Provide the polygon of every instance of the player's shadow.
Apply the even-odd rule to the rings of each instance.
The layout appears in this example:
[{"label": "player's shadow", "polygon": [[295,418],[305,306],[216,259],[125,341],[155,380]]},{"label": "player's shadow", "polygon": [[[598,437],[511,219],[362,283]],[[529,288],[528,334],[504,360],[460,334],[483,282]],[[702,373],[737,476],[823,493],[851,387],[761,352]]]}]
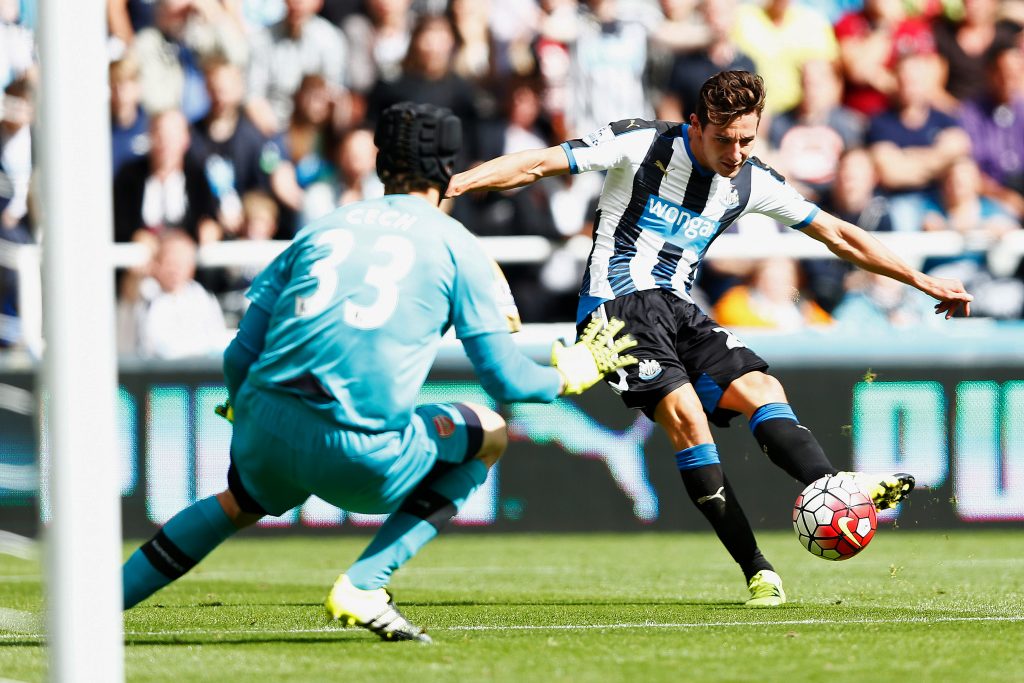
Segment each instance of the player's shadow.
[{"label": "player's shadow", "polygon": [[46,647],[46,640],[40,637],[26,636],[23,638],[13,638],[0,641],[0,648],[13,647]]},{"label": "player's shadow", "polygon": [[329,631],[306,634],[287,634],[275,635],[258,632],[228,636],[217,636],[214,632],[206,638],[200,636],[190,637],[175,637],[169,640],[165,637],[155,636],[133,636],[125,639],[125,646],[168,647],[175,647],[186,645],[216,646],[221,645],[251,645],[265,643],[316,645],[320,644],[333,646],[342,645],[358,645],[374,644],[384,642],[364,631],[356,631],[346,632],[339,628],[337,632]]},{"label": "player's shadow", "polygon": [[[582,607],[619,606],[677,606],[723,608],[742,608],[744,604],[727,601],[706,601],[666,599],[637,600],[633,599],[587,601],[589,600],[549,601],[518,601],[498,600],[490,602],[463,600],[439,601],[415,601],[403,600],[400,607],[516,607],[520,606],[531,607],[569,607],[578,606]],[[297,607],[322,608],[323,602],[275,602],[271,603],[240,603],[236,605],[224,603],[215,604],[211,603],[187,606],[183,605],[177,607],[192,609],[198,607]]]}]

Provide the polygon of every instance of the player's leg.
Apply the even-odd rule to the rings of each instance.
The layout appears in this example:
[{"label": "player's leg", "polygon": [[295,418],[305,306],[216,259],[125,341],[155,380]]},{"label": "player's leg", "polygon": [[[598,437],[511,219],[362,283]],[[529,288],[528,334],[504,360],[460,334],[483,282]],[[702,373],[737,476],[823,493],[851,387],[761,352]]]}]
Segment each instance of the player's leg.
[{"label": "player's leg", "polygon": [[228,474],[228,486],[225,491],[198,501],[172,517],[155,536],[134,552],[123,567],[124,608],[131,607],[166,585],[181,577],[221,543],[241,529],[254,523],[267,514],[279,515],[304,501],[309,495],[290,480],[288,474],[295,452],[284,438],[270,430],[268,420],[251,418],[249,401],[241,400],[236,405],[231,447],[231,464]]},{"label": "player's leg", "polygon": [[[810,430],[799,422],[787,399],[781,383],[774,377],[761,370],[745,373],[733,381],[724,392],[719,403],[720,408],[741,413],[748,417],[750,429],[762,450],[772,462],[805,485],[821,477],[838,473]],[[914,486],[914,476],[904,473],[886,474],[846,473],[855,478],[868,490],[878,509],[888,509],[910,494]]]},{"label": "player's leg", "polygon": [[[780,579],[759,549],[751,527],[723,470],[701,402],[691,384],[684,384],[660,401],[654,411],[655,421],[664,428],[676,451],[676,462],[687,494],[700,512],[704,515],[727,550],[740,567],[751,591],[750,605],[755,606],[768,606],[782,604],[785,600]],[[767,577],[773,578],[767,591],[760,585]]]},{"label": "player's leg", "polygon": [[437,462],[428,474],[405,497],[398,509],[389,516],[367,548],[350,568],[337,579],[326,601],[326,608],[331,616],[347,624],[366,627],[387,640],[417,640],[429,642],[429,638],[398,611],[385,588],[394,572],[410,559],[442,529],[486,478],[488,470],[501,457],[507,446],[506,426],[502,417],[485,407],[473,404],[432,404],[418,407],[415,423],[425,440],[412,441],[417,446],[431,445],[436,449]]},{"label": "player's leg", "polygon": [[[703,341],[707,347],[713,347],[711,357],[733,357],[727,346],[727,338],[710,330],[714,325],[696,306],[662,290],[651,290],[632,294],[605,303],[594,314],[603,317],[614,316],[624,321],[638,343],[630,352],[641,361],[636,365],[617,371],[617,376],[609,381],[628,407],[640,409],[665,430],[676,452],[676,461],[685,489],[694,504],[708,520],[732,557],[737,561],[749,583],[759,572],[773,570],[759,549],[749,523],[723,471],[706,416],[713,409],[721,392],[708,391],[709,378],[700,373],[695,376],[702,384],[696,387],[685,363],[690,346],[696,341]],[[691,365],[699,368],[701,357],[696,354]],[[737,367],[750,361],[742,358],[733,362]]]},{"label": "player's leg", "polygon": [[744,414],[748,417],[750,429],[762,450],[772,462],[805,485],[823,476],[836,474],[837,470],[831,463],[811,431],[799,422],[790,405],[780,382],[774,377],[761,370],[746,373],[733,381],[724,392],[719,403],[721,408]]},{"label": "player's leg", "polygon": [[[444,450],[439,451],[437,463],[427,476],[410,492],[401,505],[382,526],[376,537],[346,574],[358,588],[371,589],[387,585],[393,572],[435,536],[458,511],[472,492],[484,482],[489,468],[498,461],[507,446],[506,424],[503,418],[489,409],[475,404],[433,405],[419,406],[417,413],[423,417],[428,431]],[[466,434],[465,446],[458,445],[453,451],[447,447],[460,431]]]},{"label": "player's leg", "polygon": [[200,500],[175,515],[155,535],[132,554],[123,566],[123,609],[130,608],[186,573],[220,544],[239,530],[258,521],[263,515],[243,511],[230,488],[220,493]]}]

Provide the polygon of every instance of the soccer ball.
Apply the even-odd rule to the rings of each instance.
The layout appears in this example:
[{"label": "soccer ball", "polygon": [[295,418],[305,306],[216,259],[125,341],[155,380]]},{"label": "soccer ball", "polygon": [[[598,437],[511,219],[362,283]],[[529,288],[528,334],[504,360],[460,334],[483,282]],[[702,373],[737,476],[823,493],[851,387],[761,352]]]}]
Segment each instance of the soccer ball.
[{"label": "soccer ball", "polygon": [[866,547],[873,537],[876,529],[876,509],[869,495],[852,478],[841,476],[825,476],[809,484],[796,499],[793,512],[793,525],[801,544],[813,555],[827,560],[844,560],[854,556]]}]

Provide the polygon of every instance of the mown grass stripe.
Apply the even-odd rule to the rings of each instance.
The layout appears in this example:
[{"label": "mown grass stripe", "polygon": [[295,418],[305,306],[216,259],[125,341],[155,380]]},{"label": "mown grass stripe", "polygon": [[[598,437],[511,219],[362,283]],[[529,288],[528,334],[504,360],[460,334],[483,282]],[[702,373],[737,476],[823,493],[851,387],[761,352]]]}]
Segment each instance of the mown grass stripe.
[{"label": "mown grass stripe", "polygon": [[[1003,616],[969,616],[843,619],[811,619],[767,621],[693,622],[635,622],[592,624],[549,624],[438,626],[430,627],[430,631],[472,631],[476,632],[499,631],[545,631],[652,629],[690,629],[705,628],[828,625],[837,626],[875,624],[891,624],[895,625],[976,622],[1004,622],[1017,623],[1024,622],[1024,615],[1007,615]],[[216,636],[313,634],[318,633],[341,632],[341,627],[326,626],[317,628],[301,629],[190,629],[155,631],[125,631],[125,638],[141,637],[209,635],[214,640]],[[46,635],[38,633],[25,634],[0,634],[0,640],[41,639]]]}]

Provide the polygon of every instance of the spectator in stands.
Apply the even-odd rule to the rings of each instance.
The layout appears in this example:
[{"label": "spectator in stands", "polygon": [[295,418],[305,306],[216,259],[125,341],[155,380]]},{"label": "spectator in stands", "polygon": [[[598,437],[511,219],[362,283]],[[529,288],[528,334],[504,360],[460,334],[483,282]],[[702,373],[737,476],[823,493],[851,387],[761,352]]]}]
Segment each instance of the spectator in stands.
[{"label": "spectator in stands", "polygon": [[829,190],[834,180],[839,159],[844,150],[862,146],[864,122],[858,114],[842,105],[842,79],[834,63],[811,59],[802,66],[802,80],[803,98],[795,109],[778,114],[770,123],[769,140],[775,150],[773,158],[781,172],[809,199],[816,202]]},{"label": "spectator in stands", "polygon": [[115,239],[120,242],[132,241],[140,230],[159,233],[169,228],[181,228],[201,244],[220,239],[222,229],[216,221],[217,205],[201,165],[187,154],[190,142],[189,124],[180,110],[169,110],[152,117],[150,123],[151,148],[147,156],[124,165],[114,180],[114,209]]},{"label": "spectator in stands", "polygon": [[331,124],[333,113],[334,100],[331,87],[321,75],[311,74],[304,77],[295,95],[295,103],[286,129],[280,138],[285,157],[294,169],[295,180],[302,194],[298,205],[282,204],[281,224],[283,236],[288,237],[313,215],[322,215],[324,211],[323,204],[316,192],[307,195],[307,190],[319,183],[330,183],[334,174],[331,151],[334,144],[334,132]]},{"label": "spectator in stands", "polygon": [[543,107],[551,120],[554,138],[567,139],[571,137],[566,119],[571,92],[569,79],[571,64],[569,45],[575,38],[577,32],[578,16],[576,0],[540,0],[541,15],[538,19],[538,35],[533,47],[536,69],[543,83],[542,94]]},{"label": "spectator in stands", "polygon": [[[885,110],[896,90],[896,77],[893,71],[894,38],[898,31],[903,32],[914,30],[928,32],[929,28],[923,20],[907,20],[903,0],[865,0],[863,8],[843,15],[835,25],[834,30],[839,47],[841,63],[846,83],[843,104],[867,116],[873,116]],[[906,28],[902,28],[908,21],[913,22]]]},{"label": "spectator in stands", "polygon": [[934,20],[932,25],[938,52],[945,59],[947,66],[946,90],[957,100],[971,99],[983,95],[986,85],[986,74],[985,61],[987,52],[994,47],[1014,44],[1022,26],[1008,20],[999,18],[1000,0],[963,0],[963,17],[956,21],[944,16]]},{"label": "spectator in stands", "polygon": [[709,35],[709,42],[706,47],[679,54],[674,61],[664,97],[659,104],[658,118],[675,121],[686,121],[695,108],[701,86],[707,78],[721,71],[733,70],[756,71],[755,63],[740,50],[731,37],[736,16],[736,0],[705,0],[700,7],[700,12]]},{"label": "spectator in stands", "polygon": [[[893,227],[887,198],[878,192],[877,176],[871,156],[864,148],[856,147],[845,151],[839,160],[834,181],[829,191],[821,200],[820,206],[834,215],[869,231],[892,231]],[[803,270],[807,277],[808,288],[813,294],[815,300],[826,310],[832,311],[845,295],[844,281],[851,269],[845,261],[834,259],[810,259],[802,261]]]},{"label": "spectator in stands", "polygon": [[852,148],[843,153],[837,167],[835,180],[827,196],[823,199],[822,206],[831,213],[868,231],[893,231],[887,198],[877,192],[878,184],[876,171],[870,153],[863,148]]},{"label": "spectator in stands", "polygon": [[453,58],[453,69],[455,73],[481,87],[487,87],[495,76],[498,63],[505,61],[497,53],[498,47],[492,37],[488,20],[491,4],[490,0],[450,0],[448,11],[448,16],[454,31],[456,42]]},{"label": "spectator in stands", "polygon": [[362,95],[368,93],[377,81],[389,82],[397,79],[401,73],[401,64],[408,50],[414,17],[410,11],[412,0],[366,0],[365,14],[359,13],[348,16],[342,25],[350,50],[349,76],[351,88]]},{"label": "spectator in stands", "polygon": [[[237,239],[247,241],[264,242],[275,239],[278,229],[278,203],[268,194],[257,189],[246,193],[242,198],[243,220]],[[217,298],[229,326],[235,328],[250,303],[245,295],[256,276],[263,269],[258,265],[247,265],[224,268],[223,281],[218,289]]]},{"label": "spectator in stands", "polygon": [[34,117],[33,89],[27,76],[22,76],[6,86],[4,92],[0,130],[0,182],[0,217],[0,234],[4,239],[23,243],[31,240],[28,233],[29,193],[32,174],[32,140],[31,127]]},{"label": "spectator in stands", "polygon": [[[22,244],[30,244],[34,241],[28,218],[28,202],[32,169],[32,145],[30,128],[34,114],[31,85],[26,74],[7,85],[0,114],[0,241]],[[0,321],[6,321],[0,324],[0,349],[15,343],[21,338],[20,330],[15,321],[18,312],[18,272],[0,266]]]},{"label": "spectator in stands", "polygon": [[482,155],[488,158],[545,145],[550,131],[548,124],[544,118],[541,95],[541,86],[537,79],[527,76],[511,78],[507,81],[502,103],[500,120],[486,127],[480,141]]},{"label": "spectator in stands", "polygon": [[655,20],[650,35],[650,47],[654,52],[667,51],[671,53],[684,52],[705,49],[711,41],[710,31],[702,15],[696,11],[698,5],[704,5],[703,0],[659,0],[658,4],[663,16]]},{"label": "spectator in stands", "polygon": [[376,173],[376,165],[377,149],[373,140],[373,132],[365,128],[354,128],[344,134],[336,148],[335,165],[337,169],[337,189],[338,195],[335,205],[340,206],[359,201],[381,197],[384,193],[384,187]]},{"label": "spectator in stands", "polygon": [[130,55],[110,63],[109,72],[111,103],[112,172],[115,177],[124,164],[145,157],[150,145],[148,134],[149,118],[140,104],[141,90],[138,65]]},{"label": "spectator in stands", "polygon": [[119,313],[128,335],[122,338],[121,352],[146,358],[173,359],[212,355],[223,350],[227,333],[224,318],[216,299],[194,280],[197,254],[196,244],[189,235],[179,230],[168,230],[159,237],[157,251],[152,265],[151,276],[140,283],[137,300],[122,300]]},{"label": "spectator in stands", "polygon": [[364,0],[323,0],[322,6],[317,14],[336,26],[340,26],[351,16],[364,10]]},{"label": "spectator in stands", "polygon": [[932,106],[933,87],[931,79],[936,58],[933,45],[922,39],[896,46],[900,51],[896,65],[897,89],[891,109],[871,119],[866,137],[879,177],[881,188],[887,192],[894,229],[898,231],[917,231],[922,227],[924,201],[930,193],[936,191],[938,180],[957,159],[970,154],[970,140],[955,119]]},{"label": "spectator in stands", "polygon": [[244,65],[248,57],[248,44],[236,20],[218,0],[157,0],[154,25],[143,29],[135,36],[132,51],[139,65],[142,88],[142,104],[150,115],[173,108],[180,109],[190,123],[206,115],[209,103],[201,66],[205,59],[218,54],[239,65]]},{"label": "spectator in stands", "polygon": [[631,117],[652,118],[654,113],[643,87],[643,78],[647,60],[648,29],[630,13],[620,10],[618,0],[587,0],[589,11],[584,13],[577,36],[571,45],[570,92],[568,119],[570,130],[579,135],[597,129],[613,121]]},{"label": "spectator in stands", "polygon": [[825,325],[831,322],[830,316],[812,299],[801,294],[799,266],[793,258],[777,257],[760,260],[755,263],[746,284],[735,286],[726,291],[714,306],[712,317],[722,325],[733,327],[761,327],[784,331],[794,331],[810,325]]},{"label": "spectator in stands", "polygon": [[1020,223],[997,202],[981,195],[982,179],[976,163],[967,156],[956,161],[943,178],[938,202],[927,204],[924,224],[926,229],[955,231],[964,236],[964,250],[960,255],[927,259],[922,270],[937,277],[958,277],[975,293],[977,306],[972,311],[977,315],[1003,319],[1020,317],[1024,308],[1024,281],[1009,277],[995,277],[988,268],[987,253],[1004,235],[1021,230]]},{"label": "spectator in stands", "polygon": [[265,137],[250,120],[242,107],[245,86],[244,75],[240,68],[223,58],[213,58],[203,65],[211,104],[209,114],[193,126],[191,154],[202,165],[218,206],[217,219],[228,234],[238,234],[243,218],[241,198],[247,192],[258,189],[272,191],[278,199],[296,209],[301,203],[302,193],[296,182],[294,167],[285,159],[278,143]]},{"label": "spectator in stands", "polygon": [[[696,11],[698,0],[659,0],[658,5],[662,15],[655,18],[649,29],[645,86],[648,98],[654,106],[656,118],[668,120],[680,120],[662,115],[663,107],[669,104],[665,100],[677,55],[706,49],[710,41],[709,31],[702,16]],[[672,104],[678,105],[678,100]]]},{"label": "spectator in stands", "polygon": [[934,315],[933,300],[919,291],[884,276],[854,269],[847,279],[847,293],[839,304],[832,312],[832,318],[840,328],[860,332],[867,330],[882,330],[893,327],[912,328],[937,326],[941,318]]},{"label": "spectator in stands", "polygon": [[380,112],[391,105],[403,101],[431,104],[449,109],[462,120],[464,147],[456,163],[456,167],[465,167],[469,160],[476,158],[475,144],[480,116],[477,107],[478,92],[471,83],[454,72],[453,67],[455,36],[450,22],[445,16],[425,15],[418,20],[411,35],[409,50],[402,64],[402,74],[392,82],[379,80],[369,94],[367,116],[370,121],[375,121]]},{"label": "spectator in stands", "polygon": [[[479,236],[506,236],[518,234],[538,234],[555,239],[562,237],[554,227],[549,195],[559,184],[552,183],[535,185],[507,192],[470,195],[458,198],[453,215]],[[541,121],[541,103],[538,84],[530,78],[518,78],[511,81],[503,98],[502,116],[499,120],[485,123],[481,129],[479,149],[481,155],[488,158],[548,145]],[[512,268],[513,285],[518,286],[519,273]],[[582,225],[576,225],[577,232]]]},{"label": "spectator in stands", "polygon": [[32,30],[20,23],[20,11],[19,0],[0,0],[0,88],[5,88],[14,80],[25,77],[32,81],[36,79],[35,50],[35,40]]},{"label": "spectator in stands", "polygon": [[119,44],[119,48],[115,50],[116,58],[123,56],[123,50],[132,45],[136,34],[143,29],[152,26],[155,21],[155,0],[106,0],[108,28],[111,38]]},{"label": "spectator in stands", "polygon": [[285,0],[232,0],[240,4],[239,12],[247,37],[282,20],[286,13]]},{"label": "spectator in stands", "polygon": [[493,41],[495,59],[494,72],[500,77],[516,74],[521,75],[533,72],[533,44],[537,36],[542,13],[543,0],[491,0],[489,8],[489,32]]},{"label": "spectator in stands", "polygon": [[338,207],[352,202],[383,196],[383,186],[376,174],[376,159],[377,149],[374,143],[372,130],[362,128],[354,128],[344,133],[332,149],[329,172],[306,188],[302,224],[308,223],[329,213]]},{"label": "spectator in stands", "polygon": [[249,73],[249,99],[247,107],[252,120],[263,133],[269,135],[283,130],[292,115],[295,96],[305,76],[319,74],[327,85],[332,99],[343,102],[347,95],[345,78],[349,56],[345,39],[340,29],[316,14],[324,0],[286,0],[287,12],[285,18],[268,29],[256,33],[251,39],[252,55]]},{"label": "spectator in stands", "polygon": [[1020,225],[1013,215],[998,203],[981,194],[982,178],[977,164],[969,157],[963,157],[956,160],[942,178],[941,187],[937,200],[928,201],[925,206],[924,230],[953,230],[965,236],[969,246],[985,246],[1010,232],[1020,230]]},{"label": "spectator in stands", "polygon": [[740,49],[752,58],[757,67],[757,72],[763,77],[768,95],[765,113],[772,114],[789,110],[797,106],[803,95],[801,85],[801,69],[803,64],[811,60],[834,61],[838,56],[838,49],[832,27],[824,15],[813,8],[786,0],[767,0],[763,7],[756,4],[741,4],[738,8],[733,35]]},{"label": "spectator in stands", "polygon": [[1013,45],[1001,45],[989,52],[987,64],[987,90],[978,97],[964,102],[959,111],[959,120],[972,142],[972,153],[983,174],[983,192],[1005,204],[1019,219],[1024,217],[1024,86],[1024,49]]}]

